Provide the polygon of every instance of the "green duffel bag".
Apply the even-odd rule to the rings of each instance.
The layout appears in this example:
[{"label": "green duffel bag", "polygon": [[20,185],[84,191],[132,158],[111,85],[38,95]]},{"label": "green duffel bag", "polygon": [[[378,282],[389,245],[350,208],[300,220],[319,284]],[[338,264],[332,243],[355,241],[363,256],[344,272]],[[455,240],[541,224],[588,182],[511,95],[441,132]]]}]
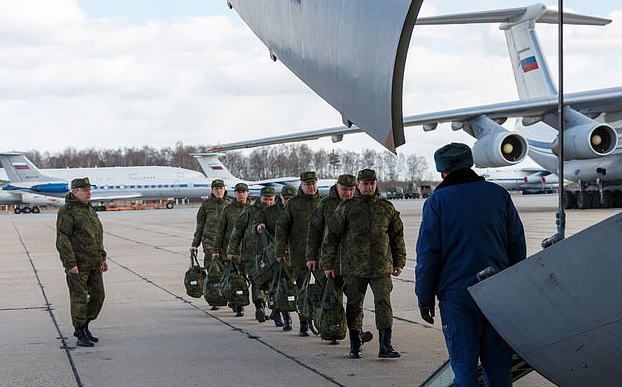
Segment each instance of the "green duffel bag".
[{"label": "green duffel bag", "polygon": [[197,255],[196,251],[192,251],[190,259],[190,265],[189,269],[185,273],[184,280],[184,284],[186,291],[187,295],[194,298],[201,298],[203,295],[203,291],[204,281],[206,277],[206,274],[204,270],[200,265],[197,259]]},{"label": "green duffel bag", "polygon": [[250,267],[250,276],[255,286],[262,290],[268,290],[275,271],[277,262],[273,248],[273,241],[274,239],[264,227],[260,237],[263,248],[262,252],[256,256]]},{"label": "green duffel bag", "polygon": [[287,268],[283,263],[278,263],[270,289],[269,307],[274,310],[282,312],[293,312],[297,311],[297,303],[298,289],[291,274]]},{"label": "green duffel bag", "polygon": [[333,278],[328,278],[325,282],[321,301],[314,309],[313,323],[315,324],[315,328],[319,333],[323,340],[343,340],[346,335],[347,327],[345,311],[341,302],[339,302],[336,292]]},{"label": "green duffel bag", "polygon": [[[298,311],[299,315],[309,321],[313,320],[314,306],[321,302],[322,292],[322,286],[316,281],[315,283],[311,283],[312,274],[310,270],[302,284],[298,295],[297,302]],[[319,333],[313,332],[317,335]]]},{"label": "green duffel bag", "polygon": [[205,299],[210,306],[227,306],[227,301],[222,293],[221,289],[221,285],[222,275],[220,270],[215,270],[218,268],[218,264],[213,259],[207,271],[207,274],[204,283],[203,292]]},{"label": "green duffel bag", "polygon": [[234,261],[225,264],[224,270],[221,282],[221,291],[226,300],[232,305],[239,306],[246,306],[250,304],[249,290],[250,284],[247,278],[239,272],[239,269]]}]

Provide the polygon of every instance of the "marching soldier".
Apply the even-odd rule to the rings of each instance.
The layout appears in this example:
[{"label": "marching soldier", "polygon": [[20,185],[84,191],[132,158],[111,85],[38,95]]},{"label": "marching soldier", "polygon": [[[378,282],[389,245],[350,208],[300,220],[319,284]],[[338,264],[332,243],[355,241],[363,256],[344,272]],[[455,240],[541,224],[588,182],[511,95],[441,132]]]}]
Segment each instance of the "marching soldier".
[{"label": "marching soldier", "polygon": [[[249,266],[262,250],[260,239],[255,227],[263,221],[263,211],[266,207],[274,204],[275,196],[275,192],[274,188],[268,187],[262,187],[260,194],[260,199],[252,205],[246,207],[242,212],[236,221],[234,227],[230,236],[227,250],[228,260],[234,260],[239,263],[239,267],[243,275],[248,276],[249,272]],[[266,292],[257,288],[253,282],[253,278],[249,278],[252,285],[252,300],[256,309],[255,316],[258,322],[265,322]],[[241,246],[241,256],[240,253],[240,244]]]},{"label": "marching soldier", "polygon": [[[275,235],[276,224],[279,216],[288,200],[296,195],[296,191],[294,187],[290,185],[286,185],[282,187],[280,194],[280,201],[272,205],[263,208],[260,224],[257,225],[256,230],[258,234],[262,233],[264,229],[268,231],[270,235]],[[290,312],[282,312],[274,309],[269,316],[274,322],[276,327],[283,327],[284,331],[292,330],[292,324]]]},{"label": "marching soldier", "polygon": [[[191,251],[197,251],[199,245],[202,244],[204,252],[204,266],[206,270],[213,261],[214,245],[215,236],[217,232],[218,222],[223,209],[231,203],[226,190],[225,185],[223,180],[217,179],[212,181],[211,186],[212,191],[210,197],[203,202],[197,213],[197,223],[193,241],[190,248]],[[215,265],[214,269],[220,271],[219,265]],[[213,306],[211,310],[218,310],[218,306]]]},{"label": "marching soldier", "polygon": [[[248,186],[244,183],[239,183],[234,186],[235,196],[235,201],[223,209],[218,224],[216,236],[214,240],[213,255],[213,259],[220,259],[222,256],[223,261],[227,256],[227,250],[229,239],[234,227],[235,223],[242,212],[248,205]],[[231,306],[237,317],[244,316],[244,306],[232,305]]]},{"label": "marching soldier", "polygon": [[335,277],[338,269],[344,278],[346,298],[346,315],[350,340],[350,358],[361,358],[361,339],[360,335],[363,319],[363,302],[368,285],[371,286],[374,298],[376,327],[379,331],[380,347],[378,357],[385,358],[400,357],[399,352],[395,351],[391,344],[392,323],[393,319],[390,297],[392,286],[390,275],[399,276],[405,264],[406,254],[403,233],[403,225],[398,212],[391,203],[378,195],[376,184],[376,172],[370,169],[364,169],[358,172],[357,185],[360,195],[340,204],[328,222],[328,230],[322,246],[321,263],[327,277]]},{"label": "marching soldier", "polygon": [[59,211],[57,215],[57,231],[56,246],[66,273],[66,280],[69,288],[72,323],[75,329],[74,334],[77,339],[77,346],[91,347],[100,340],[89,332],[89,323],[97,318],[102,307],[105,296],[102,272],[106,272],[108,268],[103,242],[103,229],[100,221],[95,211],[90,205],[91,191],[91,185],[88,178],[78,178],[71,181],[71,192],[65,197],[65,204]]},{"label": "marching soldier", "polygon": [[[356,176],[348,174],[339,175],[337,184],[331,187],[328,197],[323,198],[318,207],[313,214],[309,224],[306,252],[307,262],[308,268],[313,271],[320,269],[318,263],[321,254],[320,249],[327,229],[328,223],[338,205],[343,202],[352,198],[354,195],[356,184]],[[343,299],[343,280],[338,263],[335,267],[335,286],[338,299],[341,304]],[[363,343],[370,341],[374,338],[371,332],[361,332],[361,339]],[[339,341],[333,340],[330,344],[337,344]],[[320,276],[324,276],[323,270]]]},{"label": "marching soldier", "polygon": [[[294,270],[295,279],[298,285],[302,284],[309,269],[306,267],[306,256],[305,252],[308,228],[311,216],[319,204],[321,200],[317,190],[317,179],[315,171],[302,172],[300,177],[301,183],[299,189],[298,195],[288,201],[278,219],[276,229],[276,242],[275,253],[279,261],[287,260],[286,249],[289,248],[289,261]],[[300,316],[300,328],[299,335],[304,337],[309,335],[309,326],[308,322]]]}]

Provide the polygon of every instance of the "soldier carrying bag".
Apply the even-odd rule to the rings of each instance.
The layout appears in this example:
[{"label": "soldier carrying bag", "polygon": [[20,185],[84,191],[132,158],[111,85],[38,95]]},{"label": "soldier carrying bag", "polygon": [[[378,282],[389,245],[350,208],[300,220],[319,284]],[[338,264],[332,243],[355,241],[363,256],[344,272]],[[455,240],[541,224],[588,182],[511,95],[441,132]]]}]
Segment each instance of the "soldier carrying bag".
[{"label": "soldier carrying bag", "polygon": [[274,253],[272,240],[273,242],[274,238],[270,234],[267,229],[264,228],[260,235],[261,242],[263,247],[263,251],[255,259],[250,268],[250,276],[252,279],[255,286],[262,290],[268,290],[275,271],[277,262]]},{"label": "soldier carrying bag", "polygon": [[203,295],[203,291],[204,281],[206,277],[206,274],[204,270],[200,265],[197,259],[197,252],[193,250],[191,253],[190,262],[190,267],[185,273],[184,279],[184,283],[186,290],[187,295],[194,298],[201,298]]},{"label": "soldier carrying bag", "polygon": [[231,305],[238,306],[246,306],[250,304],[249,291],[250,284],[247,278],[239,272],[235,261],[230,261],[229,264],[225,264],[224,270],[220,286],[222,294]]},{"label": "soldier carrying bag", "polygon": [[210,306],[223,306],[227,305],[227,300],[223,295],[221,289],[221,281],[222,277],[220,271],[216,270],[218,264],[213,260],[212,260],[207,271],[207,275],[204,284],[203,292],[205,299]]},{"label": "soldier carrying bag", "polygon": [[297,311],[297,301],[298,289],[290,273],[286,268],[284,263],[277,263],[277,267],[270,288],[269,308],[276,311],[285,312],[293,312]]},{"label": "soldier carrying bag", "polygon": [[335,289],[334,278],[328,278],[325,282],[321,302],[314,309],[314,319],[315,327],[323,340],[341,340],[345,339],[347,327],[345,311],[342,304],[339,301]]}]

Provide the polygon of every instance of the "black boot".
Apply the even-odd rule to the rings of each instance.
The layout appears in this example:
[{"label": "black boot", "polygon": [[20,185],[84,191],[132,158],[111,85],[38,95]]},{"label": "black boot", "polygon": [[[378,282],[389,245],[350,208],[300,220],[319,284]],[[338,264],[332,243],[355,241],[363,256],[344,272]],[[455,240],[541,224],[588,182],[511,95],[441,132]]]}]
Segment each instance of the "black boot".
[{"label": "black boot", "polygon": [[283,331],[291,331],[292,329],[292,321],[291,316],[289,312],[282,312],[284,321]]},{"label": "black boot", "polygon": [[357,330],[349,330],[350,346],[349,358],[360,358],[362,357],[361,346],[362,345],[361,340],[361,332]]},{"label": "black boot", "polygon": [[244,307],[242,306],[235,306],[235,310],[236,312],[235,316],[238,317],[243,317],[244,315]]},{"label": "black boot", "polygon": [[301,321],[300,323],[299,336],[304,337],[310,336],[309,335],[309,326],[308,322],[304,321],[305,322]]},{"label": "black boot", "polygon": [[209,309],[213,311],[221,309],[217,306],[213,306]]},{"label": "black boot", "polygon": [[259,322],[266,322],[265,307],[264,301],[259,300],[254,301],[254,302],[256,310],[255,313],[256,320]]},{"label": "black boot", "polygon": [[91,320],[87,319],[85,323],[84,329],[85,335],[86,333],[86,338],[90,341],[94,343],[96,343],[100,340],[98,338],[93,336],[89,330],[89,324]]},{"label": "black boot", "polygon": [[383,329],[379,331],[379,335],[380,347],[378,357],[383,358],[396,358],[401,356],[399,352],[395,351],[391,345],[391,337],[392,329]]},{"label": "black boot", "polygon": [[84,330],[84,327],[80,327],[75,329],[74,336],[78,338],[77,339],[76,345],[82,347],[92,347],[94,346],[93,342],[89,341]]},{"label": "black boot", "polygon": [[281,317],[281,314],[282,313],[273,311],[270,316],[271,319],[273,320],[276,327],[283,327],[284,325],[283,321]]},{"label": "black boot", "polygon": [[365,332],[360,332],[360,339],[362,344],[363,344],[372,340],[373,340],[373,333],[369,331],[363,331]]}]

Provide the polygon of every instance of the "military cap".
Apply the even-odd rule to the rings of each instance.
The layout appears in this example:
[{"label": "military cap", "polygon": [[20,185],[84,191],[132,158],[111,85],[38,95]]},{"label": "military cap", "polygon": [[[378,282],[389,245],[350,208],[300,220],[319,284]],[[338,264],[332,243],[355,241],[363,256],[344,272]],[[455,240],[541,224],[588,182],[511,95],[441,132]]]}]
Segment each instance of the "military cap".
[{"label": "military cap", "polygon": [[359,171],[357,176],[357,180],[377,180],[376,173],[374,170],[370,169],[364,169],[360,171]]},{"label": "military cap", "polygon": [[281,194],[285,197],[290,198],[296,195],[296,191],[294,187],[290,185],[284,185],[281,190]]},{"label": "military cap", "polygon": [[304,171],[306,172],[302,172],[300,176],[300,180],[304,182],[312,182],[317,181],[316,173],[313,171]]},{"label": "military cap", "polygon": [[91,187],[90,181],[89,181],[88,177],[83,177],[85,178],[77,178],[72,180],[71,183],[71,189],[84,188]]},{"label": "military cap", "polygon": [[437,171],[443,173],[450,173],[457,170],[464,169],[470,169],[473,165],[473,158],[471,150],[466,144],[460,143],[450,143],[450,144],[443,146],[434,153],[434,158]]},{"label": "military cap", "polygon": [[247,184],[243,183],[237,183],[234,188],[234,191],[248,191],[248,187]]},{"label": "military cap", "polygon": [[263,187],[260,192],[260,196],[275,196],[275,189],[271,187]]},{"label": "military cap", "polygon": [[225,187],[224,181],[220,179],[216,179],[211,182],[211,187],[214,188],[221,187]]},{"label": "military cap", "polygon": [[356,185],[356,178],[354,175],[348,174],[343,174],[338,177],[338,179],[337,183],[342,186],[347,187],[355,187]]}]

